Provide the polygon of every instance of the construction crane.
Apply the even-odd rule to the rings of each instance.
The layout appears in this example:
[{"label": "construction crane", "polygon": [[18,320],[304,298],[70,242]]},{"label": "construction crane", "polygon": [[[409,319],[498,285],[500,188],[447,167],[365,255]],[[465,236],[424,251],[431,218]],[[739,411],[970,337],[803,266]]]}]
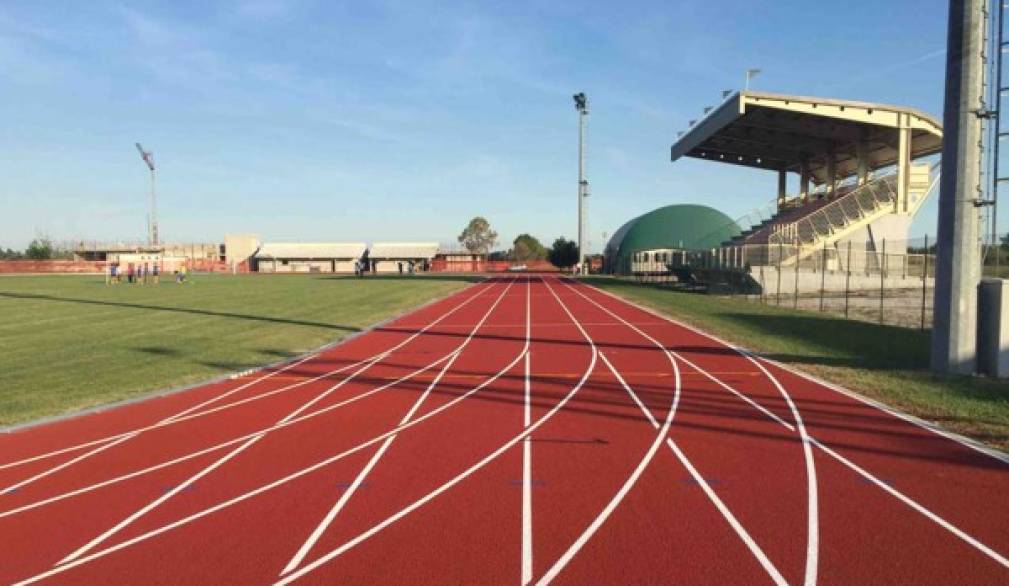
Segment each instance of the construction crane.
[{"label": "construction crane", "polygon": [[159,243],[156,202],[155,179],[155,166],[152,152],[144,150],[140,143],[134,143],[142,159],[148,167],[150,171],[151,183],[150,198],[149,202],[150,210],[148,220],[148,234],[149,244],[156,247]]}]

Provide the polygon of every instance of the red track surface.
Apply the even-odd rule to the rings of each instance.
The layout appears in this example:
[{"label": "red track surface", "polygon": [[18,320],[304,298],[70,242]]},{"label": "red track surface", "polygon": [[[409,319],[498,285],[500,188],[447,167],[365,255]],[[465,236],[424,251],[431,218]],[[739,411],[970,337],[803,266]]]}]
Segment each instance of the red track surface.
[{"label": "red track surface", "polygon": [[132,583],[572,583],[1009,583],[1009,465],[1006,461],[719,342],[593,289],[555,277],[490,280],[301,362],[154,399],[0,436],[0,582]]}]

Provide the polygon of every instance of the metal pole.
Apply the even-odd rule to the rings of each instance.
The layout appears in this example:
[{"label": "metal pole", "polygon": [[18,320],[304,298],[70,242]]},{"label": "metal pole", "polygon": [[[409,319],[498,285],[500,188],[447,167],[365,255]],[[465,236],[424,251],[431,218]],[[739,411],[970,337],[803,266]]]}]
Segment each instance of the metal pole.
[{"label": "metal pole", "polygon": [[851,256],[852,244],[849,239],[847,249],[846,283],[845,290],[845,318],[847,319],[849,315],[849,294],[850,288],[851,266]]},{"label": "metal pole", "polygon": [[825,278],[827,261],[827,245],[825,240],[824,242],[821,257],[821,281],[819,305],[819,311],[823,312],[824,310]]},{"label": "metal pole", "polygon": [[156,247],[159,243],[158,222],[157,217],[156,194],[155,188],[156,184],[155,169],[150,169],[151,179],[150,211],[151,225],[151,232],[150,236],[152,245]]},{"label": "metal pole", "polygon": [[796,240],[794,245],[796,253],[796,259],[794,269],[794,274],[795,278],[794,283],[794,299],[793,308],[796,309],[798,308],[798,302],[799,270],[799,262],[800,260],[798,250],[799,252],[798,241]]},{"label": "metal pole", "polygon": [[578,163],[578,243],[580,272],[586,272],[585,259],[588,254],[585,244],[585,201],[588,195],[588,183],[585,177],[584,144],[585,127],[588,110],[587,99],[583,92],[573,96],[579,113]]},{"label": "metal pole", "polygon": [[944,115],[944,138],[939,205],[939,232],[937,242],[936,278],[931,357],[931,369],[940,372],[972,374],[976,371],[977,291],[980,270],[978,245],[979,228],[977,203],[981,184],[978,145],[981,139],[981,112],[983,104],[982,26],[984,17],[982,0],[950,0]]},{"label": "metal pole", "polygon": [[927,290],[927,281],[929,262],[929,256],[928,237],[926,234],[924,245],[924,256],[923,265],[922,288],[921,313],[921,330],[925,330]]},{"label": "metal pole", "polygon": [[777,274],[776,297],[776,305],[780,306],[781,302],[781,277],[783,246],[783,241],[779,239],[779,252],[777,260]]},{"label": "metal pole", "polygon": [[887,265],[886,250],[886,241],[885,237],[882,241],[882,249],[880,271],[880,305],[879,320],[880,324],[884,324],[884,307],[885,285],[886,263]]},{"label": "metal pole", "polygon": [[994,67],[996,71],[996,79],[993,93],[993,104],[988,105],[995,110],[992,138],[992,187],[990,195],[991,205],[991,243],[995,248],[995,278],[999,277],[1000,254],[1001,250],[997,232],[999,186],[1001,182],[999,168],[1000,139],[1001,125],[1003,81],[1002,62],[1003,50],[1006,45],[1005,39],[1004,20],[1006,5],[1003,0],[994,0],[997,4],[997,33],[993,53]]}]

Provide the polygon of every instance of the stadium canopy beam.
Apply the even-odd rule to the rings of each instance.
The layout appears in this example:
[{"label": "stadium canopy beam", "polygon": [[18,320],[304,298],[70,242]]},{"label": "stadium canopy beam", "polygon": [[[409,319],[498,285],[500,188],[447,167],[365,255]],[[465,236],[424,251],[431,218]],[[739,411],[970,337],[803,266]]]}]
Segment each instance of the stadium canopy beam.
[{"label": "stadium canopy beam", "polygon": [[[824,185],[852,176],[864,180],[870,172],[896,165],[900,185],[907,185],[910,172],[909,161],[942,152],[942,128],[935,118],[915,109],[873,103],[744,91],[735,94],[697,123],[670,147],[671,161],[686,157],[718,161],[768,170],[792,172],[800,175],[800,185]],[[803,196],[808,195],[808,187],[800,187]]]}]

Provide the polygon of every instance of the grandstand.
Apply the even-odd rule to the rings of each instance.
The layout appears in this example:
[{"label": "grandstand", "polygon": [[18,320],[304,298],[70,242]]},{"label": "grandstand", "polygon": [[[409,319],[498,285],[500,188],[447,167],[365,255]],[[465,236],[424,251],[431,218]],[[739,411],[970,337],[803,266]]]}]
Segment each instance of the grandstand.
[{"label": "grandstand", "polygon": [[[905,254],[911,221],[938,182],[936,167],[923,160],[942,152],[942,125],[929,115],[910,108],[860,102],[744,91],[734,94],[671,146],[671,161],[687,157],[777,172],[778,188],[771,212],[740,234],[711,249],[695,251],[684,263],[705,270],[749,271],[761,266],[801,271],[811,262],[810,270],[886,270],[894,254]],[[798,177],[798,193],[788,195],[788,174]],[[855,254],[846,253],[849,245]]]}]

